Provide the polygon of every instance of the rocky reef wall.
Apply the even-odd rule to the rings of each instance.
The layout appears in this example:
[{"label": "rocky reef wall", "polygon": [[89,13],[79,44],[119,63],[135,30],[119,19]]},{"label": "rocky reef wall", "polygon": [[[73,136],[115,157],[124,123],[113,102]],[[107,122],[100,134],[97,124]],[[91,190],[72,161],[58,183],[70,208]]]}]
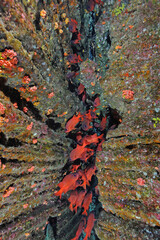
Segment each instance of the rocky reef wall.
[{"label": "rocky reef wall", "polygon": [[[46,1],[27,1],[3,0],[0,9],[0,170],[0,238],[4,240],[13,239],[45,239],[45,227],[49,217],[56,220],[52,225],[56,225],[57,239],[64,239],[64,235],[70,240],[70,236],[76,232],[79,222],[79,210],[75,216],[68,208],[69,204],[65,198],[61,201],[54,196],[57,185],[61,180],[71,147],[71,140],[66,138],[65,127],[67,120],[72,117],[75,112],[83,110],[81,102],[68,85],[67,76],[69,65],[68,56],[72,53],[78,53],[84,61],[80,65],[80,75],[75,79],[82,82],[91,95],[93,90],[100,94],[103,104],[110,105],[112,109],[117,109],[122,118],[121,124],[115,129],[115,125],[110,129],[103,145],[103,151],[97,155],[98,180],[100,199],[102,206],[99,218],[95,226],[95,233],[100,240],[113,239],[158,239],[160,222],[159,203],[159,143],[160,110],[159,103],[159,71],[158,67],[159,55],[159,2],[155,0],[121,1],[104,1],[103,7],[96,5],[92,12],[86,0]],[[70,19],[76,19],[78,23],[77,27],[81,34],[81,41],[76,45],[69,30],[69,23]],[[90,85],[96,79],[96,88]],[[87,58],[91,59],[95,64],[90,63]],[[8,49],[15,51],[9,53]],[[95,239],[95,234],[90,239]]]}]

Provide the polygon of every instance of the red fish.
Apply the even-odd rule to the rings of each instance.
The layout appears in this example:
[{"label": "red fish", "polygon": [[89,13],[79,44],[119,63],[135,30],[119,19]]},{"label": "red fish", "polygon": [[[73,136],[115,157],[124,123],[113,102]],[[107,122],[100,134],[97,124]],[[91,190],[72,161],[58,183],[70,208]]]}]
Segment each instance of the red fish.
[{"label": "red fish", "polygon": [[92,201],[92,192],[88,192],[90,193],[87,193],[84,199],[82,207],[84,208],[84,210],[82,214],[87,216],[87,212],[89,208],[89,206]]},{"label": "red fish", "polygon": [[95,5],[95,1],[93,0],[89,0],[86,7],[89,12],[94,10]]},{"label": "red fish", "polygon": [[89,120],[85,118],[82,122],[82,128],[85,132],[86,131],[92,128],[92,126],[90,126],[90,120]]},{"label": "red fish", "polygon": [[95,192],[98,196],[99,194],[99,190],[97,185],[95,188]]},{"label": "red fish", "polygon": [[80,83],[80,84],[78,88],[78,92],[77,90],[78,95],[82,94],[84,91],[84,85]]},{"label": "red fish", "polygon": [[60,189],[59,191],[55,193],[55,196],[59,196],[61,200],[62,193],[65,193],[69,191],[69,190],[73,190],[76,189],[77,185],[78,187],[79,185],[77,182],[77,181],[79,177],[79,173],[78,172],[74,173],[71,173],[65,176],[63,179],[58,185]]},{"label": "red fish", "polygon": [[86,148],[85,148],[87,144],[86,143],[84,140],[82,145],[78,145],[77,143],[77,147],[71,151],[70,156],[70,160],[73,161],[74,161],[79,158],[81,159],[82,154],[86,152],[92,151],[92,149]]},{"label": "red fish", "polygon": [[72,79],[76,77],[76,76],[80,74],[77,72],[75,72],[71,71],[73,72],[68,72],[66,76],[66,78],[71,80]]},{"label": "red fish", "polygon": [[104,3],[100,0],[89,0],[87,4],[87,7],[86,7],[88,11],[93,11],[96,4],[100,5],[101,3],[103,6]]},{"label": "red fish", "polygon": [[85,141],[85,144],[88,145],[89,145],[93,143],[97,143],[96,144],[100,141],[98,140],[102,140],[103,139],[103,135],[102,133],[99,137],[96,133],[92,135],[88,135],[83,138],[83,141]]},{"label": "red fish", "polygon": [[79,54],[78,56],[78,62],[83,61],[81,57],[80,56]]},{"label": "red fish", "polygon": [[71,172],[75,172],[80,166],[80,164],[78,165],[72,165]]},{"label": "red fish", "polygon": [[84,148],[83,151],[82,151],[80,156],[78,157],[77,155],[75,160],[79,158],[83,161],[87,162],[87,159],[91,157],[94,153],[94,150],[89,148]]},{"label": "red fish", "polygon": [[69,62],[74,64],[75,63],[80,63],[78,62],[83,61],[80,56],[81,55],[74,54],[70,54],[70,56],[69,54],[67,58]]},{"label": "red fish", "polygon": [[77,212],[77,208],[80,207],[81,207],[81,206],[86,194],[86,192],[87,191],[83,190],[79,192],[76,200],[76,201],[74,209],[76,213]]},{"label": "red fish", "polygon": [[98,145],[97,150],[98,151],[102,151],[102,145],[105,140],[104,138]]},{"label": "red fish", "polygon": [[68,133],[73,130],[76,129],[75,127],[80,121],[82,115],[81,115],[79,112],[77,116],[75,115],[67,122],[65,132]]},{"label": "red fish", "polygon": [[97,97],[94,101],[94,105],[93,103],[94,107],[97,107],[101,105],[99,97]]},{"label": "red fish", "polygon": [[97,108],[93,109],[89,109],[89,111],[88,112],[84,114],[84,118],[89,119],[87,120],[93,121],[91,120],[96,118],[96,112],[95,114],[96,109]]},{"label": "red fish", "polygon": [[103,5],[105,3],[100,0],[94,0],[95,2],[96,3],[100,5],[101,3]]},{"label": "red fish", "polygon": [[78,32],[76,38],[73,42],[74,44],[78,44],[81,39],[81,35],[80,32]]},{"label": "red fish", "polygon": [[85,151],[81,156],[81,160],[85,161],[86,163],[87,161],[90,157],[94,155],[94,150],[92,149],[89,150],[91,151]]},{"label": "red fish", "polygon": [[95,110],[96,112],[96,108],[92,110],[90,110],[90,114],[92,118],[93,119],[97,118],[96,114]]},{"label": "red fish", "polygon": [[106,115],[105,117],[103,117],[101,122],[100,125],[100,130],[103,131],[106,127],[107,119]]},{"label": "red fish", "polygon": [[91,181],[92,176],[95,175],[95,174],[97,170],[96,166],[95,165],[91,165],[93,166],[89,167],[85,170],[85,174],[87,179],[87,185],[89,185],[89,181]]},{"label": "red fish", "polygon": [[88,218],[87,225],[84,231],[86,234],[85,238],[83,239],[86,240],[88,239],[89,236],[90,238],[91,232],[94,226],[95,218],[93,217],[95,217],[93,212],[91,213],[90,213]]},{"label": "red fish", "polygon": [[80,132],[78,132],[76,136],[76,139],[78,143],[80,143],[82,139],[82,136]]},{"label": "red fish", "polygon": [[69,27],[68,25],[69,29],[69,31],[73,33],[77,31],[77,26],[78,22],[74,19],[71,19],[69,23]]},{"label": "red fish", "polygon": [[76,235],[73,239],[70,240],[79,240],[79,238],[86,223],[86,220],[87,219],[83,218],[80,223],[77,230]]},{"label": "red fish", "polygon": [[82,97],[82,100],[84,104],[86,100],[86,91],[84,91],[84,93]]},{"label": "red fish", "polygon": [[79,179],[83,181],[82,182],[81,186],[85,187],[83,188],[86,189],[87,181],[88,181],[86,176],[85,172],[80,169],[79,168],[78,173],[80,177]]},{"label": "red fish", "polygon": [[74,210],[73,207],[76,203],[76,201],[78,196],[78,192],[79,191],[75,190],[73,191],[72,191],[69,198],[68,199],[69,203],[70,201],[70,206],[69,207],[72,212]]}]

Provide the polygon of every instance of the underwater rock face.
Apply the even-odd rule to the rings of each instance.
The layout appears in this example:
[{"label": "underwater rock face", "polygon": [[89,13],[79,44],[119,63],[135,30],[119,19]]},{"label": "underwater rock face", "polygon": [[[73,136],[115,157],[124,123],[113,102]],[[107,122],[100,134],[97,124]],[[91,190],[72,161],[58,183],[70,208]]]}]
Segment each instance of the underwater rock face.
[{"label": "underwater rock face", "polygon": [[118,109],[122,117],[122,122],[116,130],[107,132],[107,140],[103,145],[103,151],[97,156],[99,161],[98,166],[99,170],[98,175],[99,182],[100,200],[105,211],[101,213],[96,230],[97,235],[101,239],[159,239],[159,229],[160,224],[159,205],[159,189],[160,185],[159,178],[159,159],[160,147],[159,129],[160,125],[159,118],[159,85],[157,63],[159,58],[158,37],[158,1],[149,1],[145,3],[142,1],[131,1],[123,11],[118,11],[120,5],[116,3],[112,12],[112,18],[110,32],[112,43],[111,47],[109,51],[110,67],[106,73],[105,79],[100,82],[105,96],[112,107]]},{"label": "underwater rock face", "polygon": [[[65,197],[60,201],[53,195],[60,180],[71,149],[71,139],[66,138],[65,127],[67,120],[82,108],[81,104],[77,96],[68,89],[68,84],[65,78],[69,64],[67,58],[71,52],[80,54],[84,61],[80,64],[80,79],[89,91],[103,91],[105,100],[122,115],[122,123],[115,129],[107,134],[107,140],[103,145],[103,151],[97,156],[98,180],[100,199],[103,208],[96,226],[95,231],[100,240],[113,239],[158,239],[160,222],[159,215],[159,129],[158,66],[158,1],[127,1],[106,1],[101,9],[96,5],[94,9],[98,15],[95,21],[95,35],[88,32],[92,29],[88,23],[91,18],[86,9],[86,1],[69,0],[65,1],[25,1],[3,0],[0,10],[0,61],[4,60],[3,54],[5,49],[14,50],[17,55],[5,60],[13,63],[9,70],[3,62],[0,71],[0,172],[1,176],[0,195],[0,237],[5,240],[12,239],[45,239],[44,233],[47,220],[51,216],[55,230],[54,234],[49,227],[45,230],[47,238],[69,240],[77,230],[80,219],[80,210],[75,216],[69,209],[69,205]],[[71,18],[76,19],[78,23],[77,28],[82,34],[80,44],[70,44],[71,34],[68,30],[68,23]],[[92,86],[89,79],[84,78],[87,71],[101,83],[101,88]],[[94,44],[95,52],[94,61],[87,60],[92,42]],[[94,239],[96,235],[92,234],[90,239]],[[102,78],[98,77],[100,72]]]}]

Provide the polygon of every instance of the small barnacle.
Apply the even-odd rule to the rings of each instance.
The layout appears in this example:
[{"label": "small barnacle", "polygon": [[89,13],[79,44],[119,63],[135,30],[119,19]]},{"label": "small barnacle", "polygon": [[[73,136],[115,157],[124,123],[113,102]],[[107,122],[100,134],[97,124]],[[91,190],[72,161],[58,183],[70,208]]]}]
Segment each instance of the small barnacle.
[{"label": "small barnacle", "polygon": [[58,29],[58,24],[59,23],[55,22],[55,26],[54,29]]},{"label": "small barnacle", "polygon": [[62,34],[63,32],[62,28],[61,30],[60,28],[59,33]]},{"label": "small barnacle", "polygon": [[43,10],[41,10],[40,15],[43,19],[46,17],[46,12],[43,8]]},{"label": "small barnacle", "polygon": [[65,21],[66,24],[70,23],[69,22],[69,18],[66,18]]},{"label": "small barnacle", "polygon": [[66,13],[62,13],[61,17],[64,19],[65,17],[66,19]]}]

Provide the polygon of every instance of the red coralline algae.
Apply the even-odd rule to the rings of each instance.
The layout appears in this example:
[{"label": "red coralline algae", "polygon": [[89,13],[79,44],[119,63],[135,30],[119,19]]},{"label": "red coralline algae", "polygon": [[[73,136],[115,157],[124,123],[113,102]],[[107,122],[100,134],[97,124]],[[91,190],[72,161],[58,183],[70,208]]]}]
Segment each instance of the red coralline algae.
[{"label": "red coralline algae", "polygon": [[48,98],[51,98],[55,95],[54,92],[52,92],[48,94]]},{"label": "red coralline algae", "polygon": [[38,87],[34,86],[29,88],[29,92],[34,92],[38,89],[36,88]]},{"label": "red coralline algae", "polygon": [[130,90],[123,90],[123,92],[122,96],[126,99],[133,100],[134,98],[133,99],[134,93],[134,92]]},{"label": "red coralline algae", "polygon": [[15,68],[18,62],[17,55],[17,53],[10,49],[5,49],[4,52],[1,52],[0,67],[0,69],[6,71],[10,71],[14,68]]},{"label": "red coralline algae", "polygon": [[31,130],[33,126],[33,122],[32,122],[25,128],[30,131]]},{"label": "red coralline algae", "polygon": [[31,80],[29,76],[24,76],[22,80],[22,83],[26,84],[30,84],[29,83]]},{"label": "red coralline algae", "polygon": [[15,188],[13,187],[9,187],[8,191],[7,189],[6,191],[3,195],[4,198],[7,197],[11,196],[9,195],[12,194]]},{"label": "red coralline algae", "polygon": [[5,108],[3,104],[1,102],[0,105],[0,114],[4,114],[5,110]]},{"label": "red coralline algae", "polygon": [[17,56],[17,53],[13,51],[15,50],[10,49],[5,49],[4,52],[1,53],[2,58],[7,59],[7,58],[12,59]]},{"label": "red coralline algae", "polygon": [[141,186],[144,186],[145,184],[145,180],[141,178],[138,178],[137,180],[137,184]]}]

